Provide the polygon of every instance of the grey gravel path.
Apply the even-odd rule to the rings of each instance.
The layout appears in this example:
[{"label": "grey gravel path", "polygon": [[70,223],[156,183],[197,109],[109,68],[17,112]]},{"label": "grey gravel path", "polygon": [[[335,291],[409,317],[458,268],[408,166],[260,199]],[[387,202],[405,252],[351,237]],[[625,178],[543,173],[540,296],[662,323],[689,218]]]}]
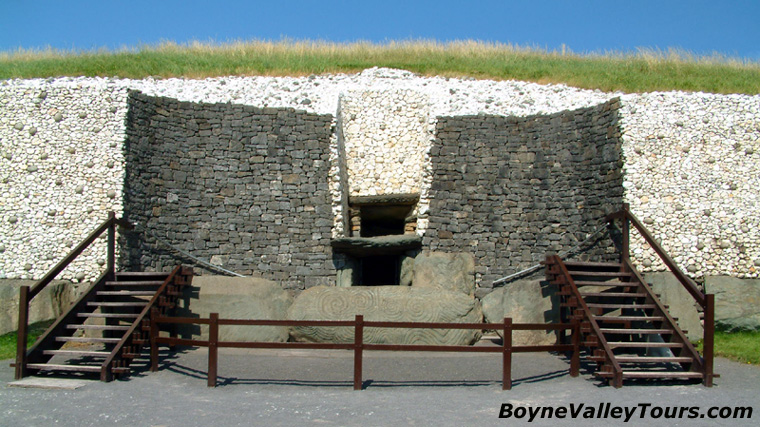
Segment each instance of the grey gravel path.
[{"label": "grey gravel path", "polygon": [[[352,353],[347,351],[246,350],[224,349],[220,351],[219,387],[206,387],[206,349],[183,351],[164,358],[159,373],[141,371],[127,379],[106,383],[92,381],[77,390],[27,389],[7,386],[13,379],[13,371],[5,360],[0,365],[0,426],[90,426],[113,425],[155,426],[251,426],[343,425],[350,426],[423,425],[450,426],[477,425],[645,425],[649,426],[760,425],[760,368],[717,358],[715,371],[722,374],[712,389],[697,384],[665,385],[627,385],[620,390],[605,386],[586,373],[575,379],[567,375],[568,364],[564,358],[549,354],[517,354],[514,359],[514,388],[510,391],[501,391],[501,363],[499,354],[399,353],[370,352],[366,354],[364,365],[365,390],[352,391]],[[748,406],[754,409],[752,419],[724,420],[694,419],[638,418],[638,412],[627,424],[622,420],[555,418],[534,420],[497,418],[503,403],[521,407],[585,405],[584,410],[608,404],[629,407],[649,403],[656,407],[693,406],[704,413],[712,406]]]}]

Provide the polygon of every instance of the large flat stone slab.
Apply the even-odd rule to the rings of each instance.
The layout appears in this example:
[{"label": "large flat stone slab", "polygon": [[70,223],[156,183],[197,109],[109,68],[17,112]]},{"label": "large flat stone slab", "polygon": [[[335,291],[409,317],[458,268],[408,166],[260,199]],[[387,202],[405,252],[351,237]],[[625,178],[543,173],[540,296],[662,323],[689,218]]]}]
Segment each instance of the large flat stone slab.
[{"label": "large flat stone slab", "polygon": [[[234,319],[269,319],[280,320],[285,319],[288,307],[292,304],[292,297],[277,284],[269,280],[252,277],[194,276],[191,288],[186,290],[183,307],[178,310],[177,315],[182,316],[208,318],[211,313],[219,313],[219,318]],[[288,327],[264,326],[220,326],[219,340],[228,341],[249,341],[284,342],[288,340]],[[208,339],[208,327],[204,325],[184,325],[179,331],[184,338]]]},{"label": "large flat stone slab", "polygon": [[85,386],[92,383],[93,380],[64,379],[60,378],[34,377],[27,377],[20,380],[14,381],[8,383],[8,387],[31,388],[47,389],[68,390],[74,390]]},{"label": "large flat stone slab", "polygon": [[[509,283],[493,291],[482,299],[482,306],[486,323],[501,323],[505,317],[511,317],[514,323],[555,323],[559,321],[559,298],[555,295],[556,289],[545,281],[525,279]],[[513,345],[550,345],[556,343],[556,334],[552,331],[513,331]],[[502,330],[496,330],[499,335],[503,335]]]},{"label": "large flat stone slab", "polygon": [[475,264],[474,257],[468,253],[449,253],[429,251],[420,253],[414,260],[412,286],[422,288],[434,288],[460,292],[470,296],[474,295],[475,287]]},{"label": "large flat stone slab", "polygon": [[[33,323],[56,318],[76,300],[80,289],[86,289],[91,285],[87,283],[75,284],[69,281],[54,281],[46,286],[30,303],[29,323]],[[0,280],[0,334],[17,330],[18,316],[18,306],[19,290],[21,286],[28,286],[32,287],[38,282],[33,280],[9,279]]]},{"label": "large flat stone slab", "polygon": [[[356,315],[362,314],[365,320],[374,321],[438,322],[448,322],[466,323],[482,321],[482,312],[478,301],[461,293],[437,289],[391,286],[337,288],[320,286],[305,290],[296,299],[288,311],[288,319],[299,320],[353,320]],[[481,335],[480,331],[464,330],[402,329],[398,328],[367,328],[364,332],[364,343],[420,344],[467,345],[476,341]],[[354,329],[350,327],[297,327],[291,329],[291,336],[298,341],[315,342],[354,342]]]},{"label": "large flat stone slab", "polygon": [[703,327],[700,320],[696,302],[691,295],[675,277],[671,272],[653,272],[644,275],[644,279],[651,284],[654,292],[660,294],[660,298],[664,305],[669,305],[669,313],[674,317],[678,318],[677,322],[680,328],[687,331],[686,334],[690,341],[696,341],[703,338]]},{"label": "large flat stone slab", "polygon": [[749,330],[760,330],[760,279],[742,279],[725,276],[706,276],[705,281],[706,292],[715,294],[716,305],[715,322],[717,328],[730,331]]}]

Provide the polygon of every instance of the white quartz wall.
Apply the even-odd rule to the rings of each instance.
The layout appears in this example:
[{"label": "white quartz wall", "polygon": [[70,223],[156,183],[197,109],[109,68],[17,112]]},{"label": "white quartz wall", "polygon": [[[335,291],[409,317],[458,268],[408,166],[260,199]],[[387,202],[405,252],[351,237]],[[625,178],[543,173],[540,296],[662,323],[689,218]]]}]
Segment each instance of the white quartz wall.
[{"label": "white quartz wall", "polygon": [[[0,85],[0,278],[40,278],[102,222],[107,218],[108,210],[121,216],[124,173],[123,143],[125,131],[124,122],[127,92],[122,88],[105,86],[40,84],[36,85]],[[96,242],[69,267],[59,278],[90,280],[102,272],[106,254],[105,238]]]},{"label": "white quartz wall", "polygon": [[[670,92],[623,96],[622,114],[625,181],[625,198],[634,213],[654,235],[680,266],[693,276],[718,275],[726,274],[741,277],[757,277],[760,266],[760,138],[760,96],[749,96]],[[664,268],[655,253],[639,238],[632,241],[633,260],[645,270],[660,270]]]},{"label": "white quartz wall", "polygon": [[346,155],[349,191],[350,196],[366,196],[382,194],[419,193],[422,176],[424,154],[429,146],[428,124],[430,108],[429,99],[418,91],[406,90],[367,91],[354,91],[344,94],[341,100],[342,130]]}]

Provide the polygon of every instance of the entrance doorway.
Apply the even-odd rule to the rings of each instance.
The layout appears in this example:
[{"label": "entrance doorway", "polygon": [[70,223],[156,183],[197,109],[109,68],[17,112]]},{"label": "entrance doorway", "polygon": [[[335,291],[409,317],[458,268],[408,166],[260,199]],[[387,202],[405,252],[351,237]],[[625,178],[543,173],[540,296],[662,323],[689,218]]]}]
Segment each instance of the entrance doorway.
[{"label": "entrance doorway", "polygon": [[366,286],[400,285],[400,275],[401,255],[381,255],[379,256],[368,256],[360,259],[361,267],[360,281],[359,285]]}]

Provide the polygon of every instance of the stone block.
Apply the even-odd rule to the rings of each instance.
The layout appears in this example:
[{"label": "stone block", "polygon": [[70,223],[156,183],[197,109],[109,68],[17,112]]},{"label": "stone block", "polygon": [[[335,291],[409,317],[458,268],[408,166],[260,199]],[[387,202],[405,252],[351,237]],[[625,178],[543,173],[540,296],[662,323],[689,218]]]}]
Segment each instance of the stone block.
[{"label": "stone block", "polygon": [[717,328],[729,331],[750,330],[760,330],[760,279],[742,279],[725,276],[706,276],[705,281],[705,286],[707,293],[715,294],[716,307],[715,322]]},{"label": "stone block", "polygon": [[413,270],[412,286],[422,288],[436,288],[459,292],[472,296],[475,290],[475,263],[473,255],[464,252],[456,253],[433,252],[421,252],[415,259]]},{"label": "stone block", "polygon": [[[57,318],[75,301],[79,294],[80,289],[87,289],[90,285],[86,283],[77,284],[67,281],[54,281],[46,286],[31,302],[29,314],[29,324]],[[34,286],[38,281],[15,279],[0,280],[0,334],[18,330],[18,306],[19,290],[21,286]]]},{"label": "stone block", "polygon": [[[285,319],[287,310],[293,302],[292,297],[277,284],[269,280],[253,277],[229,277],[208,275],[194,277],[190,288],[185,290],[183,302],[177,312],[177,316],[208,318],[211,313],[217,312],[220,318],[233,319],[269,319],[278,320]],[[288,340],[288,327],[266,326],[220,326],[219,340],[230,341],[250,341],[283,342]],[[182,325],[179,332],[183,338],[208,339],[208,325]]]},{"label": "stone block", "polygon": [[696,341],[703,338],[703,329],[697,308],[697,304],[695,300],[675,277],[671,272],[653,272],[644,275],[644,279],[651,284],[654,292],[660,295],[662,303],[670,306],[669,311],[672,317],[678,318],[677,323],[681,329],[687,330],[687,337],[692,341]]},{"label": "stone block", "polygon": [[416,256],[407,254],[401,257],[400,278],[399,286],[411,286],[413,279],[414,268]]},{"label": "stone block", "polygon": [[[481,300],[486,323],[495,323],[502,322],[505,317],[511,317],[514,323],[554,323],[559,321],[559,298],[555,295],[556,289],[543,280],[524,279],[508,283],[502,287],[495,289]],[[552,331],[513,331],[513,345],[550,345],[556,343],[556,334]],[[497,330],[498,335],[502,336],[504,332]]]},{"label": "stone block", "polygon": [[[300,320],[353,320],[355,316],[361,314],[368,321],[440,322],[475,323],[482,321],[482,312],[478,301],[461,293],[444,290],[394,286],[356,287],[343,288],[319,286],[302,291],[288,311],[287,319]],[[364,332],[364,343],[468,345],[478,340],[482,331],[465,330],[411,329],[389,328],[367,328]],[[297,327],[291,329],[291,335],[296,341],[315,342],[354,342],[354,329],[350,327]]]}]

